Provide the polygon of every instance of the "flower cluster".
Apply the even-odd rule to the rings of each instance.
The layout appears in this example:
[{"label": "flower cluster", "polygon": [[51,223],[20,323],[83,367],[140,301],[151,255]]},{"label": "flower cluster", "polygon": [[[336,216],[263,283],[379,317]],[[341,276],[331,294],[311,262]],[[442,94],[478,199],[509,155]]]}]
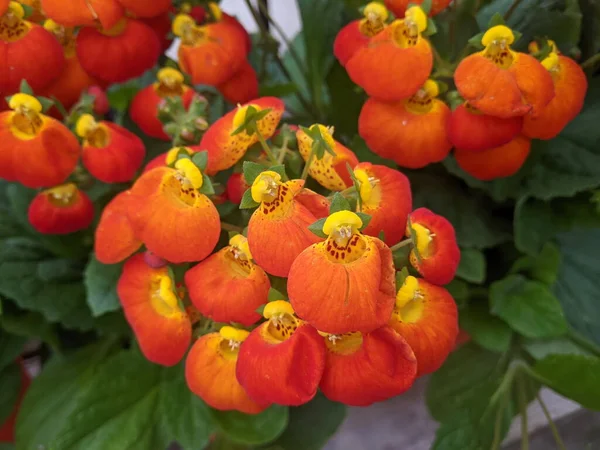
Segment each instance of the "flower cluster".
[{"label": "flower cluster", "polygon": [[[530,46],[530,54],[514,51],[511,46],[519,36],[504,24],[493,24],[486,32],[474,37],[469,43],[482,49],[459,61],[449,82],[453,82],[457,90],[448,93],[447,98],[453,110],[440,99],[441,88],[447,88],[432,71],[434,50],[426,37],[431,27],[431,21],[421,7],[390,0],[385,3],[399,19],[390,20],[390,13],[383,4],[372,2],[363,9],[364,18],[352,22],[339,31],[335,43],[334,53],[353,81],[366,91],[369,97],[362,109],[359,120],[359,133],[374,152],[406,168],[419,168],[443,160],[454,147],[456,161],[466,172],[481,180],[489,180],[512,175],[523,165],[530,151],[531,139],[552,139],[580,112],[587,89],[586,76],[576,62],[560,53],[553,41],[544,42],[543,50],[535,41]],[[447,6],[448,2],[434,2],[429,13],[433,16]]]}]

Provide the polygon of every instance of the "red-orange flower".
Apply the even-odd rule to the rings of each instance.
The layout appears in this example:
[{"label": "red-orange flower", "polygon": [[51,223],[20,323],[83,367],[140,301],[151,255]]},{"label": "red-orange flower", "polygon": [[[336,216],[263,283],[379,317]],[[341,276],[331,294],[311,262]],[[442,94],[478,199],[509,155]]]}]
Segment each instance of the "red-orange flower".
[{"label": "red-orange flower", "polygon": [[582,109],[587,89],[587,79],[581,67],[571,58],[552,52],[541,64],[547,69],[551,76],[554,84],[555,96],[537,117],[526,117],[524,122],[523,133],[526,137],[548,140],[557,136],[569,122],[575,118]]},{"label": "red-orange flower", "polygon": [[127,10],[134,14],[136,17],[151,18],[168,12],[172,4],[172,0],[118,0],[119,3]]},{"label": "red-orange flower", "polygon": [[131,257],[125,264],[117,285],[117,292],[126,318],[134,332],[143,354],[149,361],[166,366],[172,366],[178,363],[184,356],[190,344],[191,338],[191,323],[184,309],[180,306],[179,301],[174,291],[173,281],[170,277],[166,266],[158,269],[149,267],[144,260],[143,254],[138,254]]},{"label": "red-orange flower", "polygon": [[196,151],[194,147],[174,147],[168,151],[158,155],[147,163],[143,171],[144,173],[158,167],[163,167],[174,164],[180,151],[185,151],[188,155],[192,155]]},{"label": "red-orange flower", "polygon": [[11,1],[8,8],[0,18],[0,95],[4,96],[18,92],[22,80],[26,80],[34,91],[38,92],[56,80],[63,69],[65,62],[61,46],[51,33],[40,26],[24,19],[25,13],[23,7],[15,1]]},{"label": "red-orange flower", "polygon": [[437,83],[428,79],[425,84],[410,98],[399,102],[387,103],[370,98],[363,107],[359,119],[359,134],[373,151],[379,155],[393,160],[402,167],[413,168],[421,168],[429,164],[443,160],[448,154],[452,147],[447,135],[447,122],[451,114],[450,110],[446,104],[436,98],[439,92]]},{"label": "red-orange flower", "polygon": [[479,180],[487,181],[510,176],[514,174],[522,167],[530,152],[531,146],[531,140],[523,135],[519,135],[508,143],[501,146],[477,152],[470,151],[459,149],[455,149],[454,155],[458,164],[463,170]]},{"label": "red-orange flower", "polygon": [[426,208],[419,208],[410,214],[406,233],[407,237],[412,237],[416,247],[410,252],[410,261],[414,268],[428,281],[437,285],[446,285],[454,278],[460,259],[460,251],[457,244],[455,231],[452,225],[447,219],[432,212]]},{"label": "red-orange flower", "polygon": [[230,240],[230,244],[187,271],[185,275],[185,283],[191,300],[194,305],[201,313],[217,322],[226,323],[233,322],[248,326],[258,321],[261,317],[255,310],[268,301],[268,294],[270,287],[270,281],[264,270],[253,262],[246,238],[241,235],[236,235]]},{"label": "red-orange flower", "polygon": [[18,392],[18,396],[10,415],[0,426],[0,442],[6,442],[15,443],[15,431],[17,418],[26,393],[31,383],[31,380],[21,357],[15,362],[19,364],[21,375],[20,387]]},{"label": "red-orange flower", "polygon": [[85,26],[95,27],[99,23],[103,28],[108,29],[112,28],[124,15],[124,8],[115,0],[70,0],[68,3],[63,0],[41,0],[42,9],[47,17],[62,25],[70,27]]},{"label": "red-orange flower", "polygon": [[385,27],[389,14],[385,7],[381,4],[376,2],[370,2],[363,11],[364,18],[360,20],[354,20],[341,29],[338,33],[334,42],[334,54],[342,66],[345,66],[350,59],[359,49],[367,46],[371,38],[381,32]]},{"label": "red-orange flower", "polygon": [[167,141],[171,139],[164,131],[162,122],[158,118],[159,109],[164,102],[164,99],[170,97],[181,97],[183,105],[187,109],[192,101],[195,91],[184,84],[184,78],[182,74],[175,69],[169,68],[164,68],[158,71],[157,78],[158,81],[139,91],[135,96],[130,106],[129,113],[131,118],[140,128],[146,135]]},{"label": "red-orange flower", "polygon": [[207,174],[212,175],[222,170],[228,169],[234,165],[243,157],[250,146],[258,142],[258,138],[256,134],[249,135],[244,131],[233,136],[231,134],[244,122],[249,105],[258,111],[266,109],[272,110],[265,117],[257,121],[258,129],[265,139],[270,138],[274,133],[284,111],[284,102],[274,97],[263,97],[252,101],[231,111],[213,123],[204,135],[198,147],[208,152],[209,158],[207,169]]},{"label": "red-orange flower", "polygon": [[484,35],[481,42],[485,46],[485,50],[469,56],[461,61],[454,74],[455,84],[462,97],[473,106],[485,114],[503,118],[521,116],[529,113],[534,117],[538,115],[554,97],[554,90],[552,79],[547,71],[534,57],[527,54],[511,51],[510,46],[514,41],[514,35],[508,27],[501,25],[490,28]]},{"label": "red-orange flower", "polygon": [[136,206],[128,211],[129,216],[135,235],[141,239],[148,249],[166,260],[177,263],[203,260],[211,253],[218,241],[221,229],[219,213],[208,197],[198,191],[203,184],[201,171],[193,165],[189,159],[183,159],[176,162],[176,168],[160,167],[145,173],[136,181],[131,190],[131,202]]},{"label": "red-orange flower", "polygon": [[234,410],[249,414],[257,414],[266,408],[269,404],[258,404],[249,397],[236,378],[236,367],[240,345],[248,335],[247,331],[225,326],[217,333],[206,334],[195,342],[186,359],[185,370],[186,381],[191,391],[198,396],[211,407],[220,410]]},{"label": "red-orange flower", "polygon": [[339,191],[343,190],[351,186],[353,182],[348,171],[347,166],[353,167],[358,163],[358,159],[352,151],[337,141],[333,139],[333,128],[328,128],[320,124],[315,124],[309,129],[312,131],[318,127],[321,135],[330,148],[335,154],[335,156],[323,149],[323,156],[319,159],[312,151],[314,142],[313,138],[300,129],[296,133],[299,151],[306,164],[310,163],[308,173],[312,177],[324,187],[330,190]]},{"label": "red-orange flower", "polygon": [[[393,12],[396,17],[403,17],[407,8],[411,4],[421,5],[423,2],[423,0],[384,0],[385,5]],[[429,16],[435,16],[448,7],[452,0],[432,0],[430,9]]]},{"label": "red-orange flower", "polygon": [[381,240],[359,233],[362,222],[359,216],[349,211],[339,211],[329,216],[323,227],[323,233],[329,237],[324,241],[310,246],[295,259],[290,269],[287,288],[291,303],[299,317],[307,321],[319,330],[329,333],[341,334],[353,331],[369,332],[388,323],[393,309],[395,292],[394,269],[391,250]]},{"label": "red-orange flower", "polygon": [[101,262],[105,264],[114,264],[124,260],[139,249],[143,243],[135,236],[128,217],[128,210],[133,207],[129,204],[130,191],[123,191],[113,198],[106,206],[103,211],[99,222],[95,232],[94,247],[96,258]]},{"label": "red-orange flower", "polygon": [[448,121],[448,138],[454,147],[460,149],[468,151],[481,151],[504,145],[514,139],[521,131],[523,127],[523,116],[518,116],[505,118],[501,118],[488,115],[482,113],[467,103],[463,103],[456,108],[452,113]]},{"label": "red-orange flower", "polygon": [[433,58],[430,43],[420,35],[427,27],[427,17],[419,7],[415,6],[408,9],[405,18],[394,22],[372,38],[366,47],[360,47],[345,65],[351,79],[365,90],[369,96],[384,101],[396,101],[408,98],[417,92],[430,75],[433,64]]},{"label": "red-orange flower", "polygon": [[10,106],[13,110],[0,113],[0,177],[8,181],[16,181],[30,188],[51,187],[63,183],[75,167],[79,158],[80,150],[79,144],[75,136],[60,122],[41,113],[43,107],[36,98],[25,94],[15,94],[10,101]]},{"label": "red-orange flower", "polygon": [[305,183],[301,180],[294,180],[283,183],[280,175],[271,171],[261,172],[251,187],[253,199],[261,204],[251,216],[248,226],[248,239],[250,250],[254,259],[267,273],[277,276],[286,277],[294,260],[305,249],[320,239],[307,228],[318,219],[309,209],[295,198]]},{"label": "red-orange flower", "polygon": [[4,13],[8,10],[9,6],[10,0],[0,0],[0,16],[4,15]]},{"label": "red-orange flower", "polygon": [[331,400],[354,406],[366,406],[402,394],[412,386],[417,372],[417,362],[414,354],[407,342],[390,327],[384,326],[366,334],[352,332],[340,335],[329,335],[324,338],[327,348],[325,368],[320,388],[324,395]]},{"label": "red-orange flower", "polygon": [[259,85],[256,72],[249,62],[245,62],[238,71],[234,74],[225,82],[216,87],[219,91],[228,102],[235,104],[248,102],[258,97],[259,91]]},{"label": "red-orange flower", "polygon": [[76,132],[83,140],[83,151],[82,158],[84,166],[93,176],[106,183],[128,182],[132,179],[143,161],[145,154],[145,148],[141,139],[126,129],[113,123],[105,121],[96,122],[92,115],[85,114],[77,121]]},{"label": "red-orange flower", "polygon": [[266,304],[263,314],[267,321],[252,331],[241,345],[236,371],[237,379],[250,397],[262,403],[274,403],[282,405],[297,406],[310,401],[315,395],[324,370],[325,358],[325,344],[315,328],[296,317],[290,304],[282,299]]},{"label": "red-orange flower", "polygon": [[179,14],[173,22],[173,33],[181,38],[181,44],[178,52],[180,65],[183,71],[191,76],[193,84],[205,84],[213,86],[218,86],[230,79],[242,66],[246,60],[246,47],[247,43],[244,31],[234,24],[223,21],[198,26],[191,16],[184,14]]},{"label": "red-orange flower", "polygon": [[150,27],[156,34],[161,44],[161,48],[164,53],[171,45],[173,41],[173,39],[171,32],[172,21],[169,13],[165,13],[155,17],[139,19],[144,23]]},{"label": "red-orange flower", "polygon": [[244,193],[250,186],[246,182],[244,178],[242,173],[233,173],[228,179],[226,186],[226,191],[227,197],[229,201],[236,204],[240,204]]},{"label": "red-orange flower", "polygon": [[404,238],[408,214],[412,211],[412,195],[408,178],[398,171],[381,165],[374,165],[368,162],[364,162],[357,165],[354,169],[354,174],[360,183],[359,193],[362,203],[362,212],[371,215],[371,221],[363,231],[364,234],[377,237],[383,232],[384,236],[383,240],[388,245],[394,245]]},{"label": "red-orange flower", "polygon": [[155,32],[146,24],[138,20],[124,18],[113,27],[108,29],[100,29],[85,27],[80,30],[77,36],[76,49],[79,60],[86,72],[100,80],[110,83],[123,82],[141,75],[157,63],[161,50],[161,44]]},{"label": "red-orange flower", "polygon": [[43,191],[37,194],[29,206],[28,213],[28,218],[30,223],[36,231],[45,234],[69,234],[87,228],[92,223],[94,216],[94,208],[92,202],[86,194],[78,189],[76,185],[70,183]]},{"label": "red-orange flower", "polygon": [[440,367],[454,347],[458,334],[458,316],[456,304],[447,290],[423,280],[408,275],[397,295],[396,305],[389,325],[406,340],[414,352],[418,365],[418,377],[433,372]]}]

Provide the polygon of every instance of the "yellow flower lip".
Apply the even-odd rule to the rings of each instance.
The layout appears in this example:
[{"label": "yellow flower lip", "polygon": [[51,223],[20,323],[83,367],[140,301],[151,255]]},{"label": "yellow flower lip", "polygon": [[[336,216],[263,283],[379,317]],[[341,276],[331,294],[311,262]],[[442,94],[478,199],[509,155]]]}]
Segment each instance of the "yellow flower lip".
[{"label": "yellow flower lip", "polygon": [[365,170],[361,169],[354,170],[354,175],[360,183],[360,189],[359,193],[362,200],[367,201],[372,197],[373,191],[374,186],[372,181],[373,180],[368,174]]},{"label": "yellow flower lip", "polygon": [[415,299],[418,294],[419,283],[417,278],[409,275],[405,279],[396,296],[396,307],[401,308],[405,306],[409,302]]},{"label": "yellow flower lip", "polygon": [[438,96],[439,94],[439,88],[438,84],[434,80],[428,79],[424,84],[422,88],[429,97],[434,98]]},{"label": "yellow flower lip", "polygon": [[21,93],[17,93],[11,97],[9,102],[9,106],[12,110],[17,111],[24,113],[41,113],[43,108],[41,104],[38,99],[30,95]]},{"label": "yellow flower lip", "polygon": [[557,70],[556,69],[559,64],[559,58],[557,54],[553,50],[543,61],[542,59],[541,64],[549,71]]},{"label": "yellow flower lip", "polygon": [[159,70],[157,74],[157,78],[160,83],[166,86],[171,87],[175,87],[181,85],[184,81],[184,77],[182,73],[178,70],[170,67],[166,67]]},{"label": "yellow flower lip", "polygon": [[75,130],[77,135],[82,138],[86,138],[87,135],[98,127],[98,124],[94,117],[90,114],[83,114],[78,120],[76,124]]},{"label": "yellow flower lip", "polygon": [[78,190],[77,186],[73,183],[69,183],[62,185],[51,188],[43,192],[50,198],[50,199],[53,204],[60,206],[69,206],[73,204],[75,200]]},{"label": "yellow flower lip", "polygon": [[432,241],[435,235],[427,228],[417,223],[412,223],[411,227],[416,236],[417,241],[416,246],[420,256],[423,257],[428,257],[430,252],[429,245]]},{"label": "yellow flower lip", "polygon": [[349,238],[351,235],[356,233],[363,225],[362,219],[354,212],[345,210],[343,211],[339,211],[332,214],[326,219],[322,229],[323,233],[329,236],[333,234],[339,234],[339,237],[344,238]]},{"label": "yellow flower lip", "polygon": [[245,330],[239,329],[229,326],[223,326],[219,331],[220,336],[224,339],[234,343],[241,343],[247,338],[250,333]]},{"label": "yellow flower lip", "polygon": [[196,24],[194,19],[190,15],[186,14],[178,14],[173,21],[172,26],[172,31],[176,36],[181,37],[192,29]]},{"label": "yellow flower lip", "polygon": [[290,315],[294,315],[295,313],[293,308],[291,304],[284,300],[275,300],[277,301],[272,301],[266,304],[263,311],[263,317],[267,319],[287,314]]},{"label": "yellow flower lip", "polygon": [[222,18],[222,11],[216,2],[209,2],[208,6],[211,14],[216,21],[220,21]]},{"label": "yellow flower lip", "polygon": [[250,251],[247,238],[241,234],[239,234],[234,236],[229,240],[229,244],[232,248],[234,256],[237,259],[248,260],[252,259],[252,255]]},{"label": "yellow flower lip", "polygon": [[482,38],[481,43],[486,47],[493,44],[506,45],[511,45],[514,41],[514,35],[512,31],[509,27],[502,25],[496,25],[485,32]]},{"label": "yellow flower lip", "polygon": [[10,1],[9,4],[8,9],[5,15],[10,14],[15,18],[19,20],[20,20],[24,19],[25,15],[25,11],[22,5],[16,1]]},{"label": "yellow flower lip", "polygon": [[412,6],[406,10],[405,15],[405,22],[409,25],[415,25],[419,32],[426,31],[428,19],[426,14],[420,6]]},{"label": "yellow flower lip", "polygon": [[194,189],[200,189],[203,184],[203,178],[201,170],[188,158],[184,158],[176,161],[175,167],[182,175],[185,181],[189,182]]},{"label": "yellow flower lip", "polygon": [[281,181],[281,175],[273,171],[265,171],[260,173],[254,181],[251,187],[251,193],[253,200],[259,203],[266,201],[272,201],[277,195],[279,185]]},{"label": "yellow flower lip", "polygon": [[180,150],[185,150],[188,155],[191,155],[195,152],[188,147],[175,147],[173,148],[172,148],[168,151],[165,159],[166,165],[170,165],[174,163],[176,160],[177,155],[178,155]]},{"label": "yellow flower lip", "polygon": [[365,18],[372,21],[380,21],[384,22],[388,19],[389,15],[387,8],[383,4],[376,2],[371,2],[366,5],[363,11]]}]

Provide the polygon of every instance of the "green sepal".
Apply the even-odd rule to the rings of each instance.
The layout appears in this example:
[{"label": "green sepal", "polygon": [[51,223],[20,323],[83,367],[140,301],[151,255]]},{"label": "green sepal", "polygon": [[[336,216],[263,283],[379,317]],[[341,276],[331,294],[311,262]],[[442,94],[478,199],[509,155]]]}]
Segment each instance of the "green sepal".
[{"label": "green sepal", "polygon": [[285,166],[283,165],[276,165],[278,166],[273,166],[267,169],[270,171],[271,171],[275,172],[281,176],[282,180],[286,180],[287,179],[287,175],[285,171]]},{"label": "green sepal", "polygon": [[259,203],[257,202],[252,198],[251,190],[250,188],[245,191],[245,192],[241,200],[239,207],[239,209],[250,209],[255,208],[259,206]]},{"label": "green sepal", "polygon": [[360,212],[356,212],[355,214],[357,214],[361,220],[362,221],[362,225],[360,229],[361,231],[365,229],[369,224],[371,222],[372,216],[368,214]]},{"label": "green sepal", "polygon": [[468,40],[468,44],[475,48],[480,50],[484,48],[483,44],[481,42],[483,37],[485,33],[481,32],[472,37]]},{"label": "green sepal", "polygon": [[309,226],[308,229],[314,234],[324,239],[328,237],[323,231],[323,227],[325,223],[326,219],[327,218],[323,218],[318,220]]},{"label": "green sepal", "polygon": [[203,172],[205,171],[208,163],[208,152],[205,150],[201,151],[193,154],[191,158],[193,163],[197,167]]},{"label": "green sepal", "polygon": [[244,178],[247,184],[251,186],[259,175],[264,171],[268,170],[265,166],[249,161],[244,161],[242,170]]},{"label": "green sepal", "polygon": [[425,30],[422,34],[425,36],[431,36],[437,33],[438,30],[434,20],[428,17],[427,21],[427,25]]},{"label": "green sepal", "polygon": [[491,18],[489,22],[488,23],[488,29],[489,29],[495,26],[501,25],[506,26],[506,23],[504,19],[503,15],[498,12],[496,12]]},{"label": "green sepal", "polygon": [[403,267],[402,269],[396,272],[395,276],[396,282],[396,287],[398,291],[402,286],[403,286],[404,282],[409,275],[410,275],[407,267]]},{"label": "green sepal", "polygon": [[20,90],[19,88],[20,93],[28,94],[29,95],[34,96],[34,94],[33,90],[29,84],[25,79],[23,79],[20,84]]},{"label": "green sepal", "polygon": [[203,183],[200,189],[199,188],[199,192],[205,195],[213,195],[215,194],[215,190],[213,185],[209,177],[204,173],[202,173]]},{"label": "green sepal", "polygon": [[413,250],[415,255],[417,259],[420,263],[422,259],[418,249],[418,239],[417,234],[414,230],[412,226],[412,222],[409,215],[409,217],[407,221],[407,227],[409,231],[411,240],[412,240],[413,244]]},{"label": "green sepal", "polygon": [[349,202],[337,191],[333,196],[330,206],[329,211],[330,214],[341,211],[349,211],[351,210]]}]

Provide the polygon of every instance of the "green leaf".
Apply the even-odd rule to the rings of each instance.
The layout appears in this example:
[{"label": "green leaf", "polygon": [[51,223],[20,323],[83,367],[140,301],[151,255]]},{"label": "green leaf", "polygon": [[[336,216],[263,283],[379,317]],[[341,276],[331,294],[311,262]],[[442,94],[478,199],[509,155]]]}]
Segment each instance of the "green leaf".
[{"label": "green leaf", "polygon": [[203,194],[208,196],[213,195],[215,194],[215,190],[212,182],[210,178],[204,173],[202,173],[203,184],[199,190],[199,192]]},{"label": "green leaf", "polygon": [[122,270],[122,264],[107,265],[99,262],[94,255],[92,255],[85,270],[84,279],[87,295],[87,302],[94,317],[102,315],[108,312],[115,311],[120,309],[120,303],[117,295],[116,286]]},{"label": "green leaf", "polygon": [[493,15],[490,19],[487,26],[488,29],[499,25],[506,25],[506,23],[504,19],[502,14],[501,14],[497,12],[493,14]]},{"label": "green leaf", "polygon": [[[349,142],[358,132],[358,123],[357,118],[365,101],[365,93],[359,90],[349,77],[345,69],[336,61],[327,76],[326,81],[330,95],[330,98],[327,123],[335,127],[336,136],[346,138]],[[365,160],[359,157],[360,162]]]},{"label": "green leaf", "polygon": [[510,275],[506,278],[493,283],[490,288],[490,301],[493,314],[502,318],[516,331],[524,336],[532,338],[542,338],[559,336],[565,333],[567,329],[566,322],[559,302],[546,285],[536,281],[531,281],[520,275]]},{"label": "green leaf", "polygon": [[462,305],[465,305],[469,298],[470,294],[469,284],[457,278],[456,278],[447,285],[445,287],[449,292],[456,302],[459,308],[462,308]]},{"label": "green leaf", "polygon": [[268,300],[269,302],[283,299],[286,300],[288,299],[287,295],[284,294],[278,290],[272,287],[269,289],[268,296]]},{"label": "green leaf", "polygon": [[314,234],[324,239],[328,237],[323,231],[323,227],[327,218],[323,218],[318,220],[309,226],[308,229]]},{"label": "green leaf", "polygon": [[[17,336],[0,330],[0,370],[8,366],[14,362],[18,356],[22,353],[26,340],[20,336]],[[0,319],[0,325],[4,319],[4,315]]]},{"label": "green leaf", "polygon": [[261,445],[272,441],[279,437],[283,432],[288,423],[289,412],[289,408],[275,405],[256,415],[249,415],[234,411],[221,411],[213,410],[213,417],[221,431],[231,440],[235,442],[251,445]]},{"label": "green leaf", "polygon": [[192,158],[192,162],[202,171],[204,172],[208,163],[208,152],[204,150],[193,154]]},{"label": "green leaf", "polygon": [[265,166],[249,161],[243,161],[243,172],[244,178],[247,184],[251,186],[257,177],[264,171],[269,170]]},{"label": "green leaf", "polygon": [[331,214],[341,211],[350,211],[350,205],[348,201],[339,192],[335,192],[335,193],[331,201],[329,212]]},{"label": "green leaf", "polygon": [[456,275],[461,278],[472,283],[481,284],[485,281],[486,273],[486,261],[483,252],[475,249],[466,249],[461,251],[461,259],[457,270]]},{"label": "green leaf", "polygon": [[299,90],[296,84],[291,82],[289,83],[282,83],[273,85],[269,85],[265,86],[264,85],[260,86],[259,93],[259,97],[268,96],[283,97],[294,94]]},{"label": "green leaf", "polygon": [[32,312],[16,315],[10,314],[5,314],[0,317],[0,326],[9,333],[27,338],[39,338],[50,346],[53,350],[58,351],[59,347],[59,340],[54,325],[47,322],[42,314]]},{"label": "green leaf", "polygon": [[473,340],[484,348],[490,351],[503,353],[509,349],[512,335],[512,330],[506,323],[490,314],[486,305],[480,302],[476,303],[474,301],[468,308],[461,310],[459,318],[461,328],[468,332]]},{"label": "green leaf", "polygon": [[547,385],[562,395],[576,401],[586,408],[592,409],[597,411],[600,410],[600,389],[597,388],[600,384],[600,359],[588,356],[569,354],[571,355],[550,355],[537,362],[534,367],[535,372],[545,379]]},{"label": "green leaf", "polygon": [[29,95],[33,96],[34,94],[33,90],[29,84],[26,80],[27,79],[22,79],[21,83],[20,84],[20,90],[19,88],[20,93],[28,94]]},{"label": "green leaf", "polygon": [[567,337],[560,337],[547,340],[532,339],[523,341],[523,347],[534,359],[539,360],[551,355],[562,354],[575,354],[587,356],[593,356],[590,352],[575,343]]},{"label": "green leaf", "polygon": [[319,450],[323,448],[329,439],[336,431],[342,423],[346,415],[346,406],[339,403],[330,401],[319,392],[312,401],[302,406],[290,408],[289,413],[289,424],[283,433],[273,444],[275,448],[279,447],[286,450]]},{"label": "green leaf", "polygon": [[252,197],[251,189],[249,187],[244,193],[241,200],[239,207],[241,209],[248,209],[255,208],[259,206],[259,203],[255,201]]},{"label": "green leaf", "polygon": [[565,315],[571,326],[591,340],[600,346],[600,310],[597,299],[600,298],[600,267],[598,263],[598,248],[600,248],[600,230],[596,229],[588,231],[576,231],[558,235],[558,243],[562,257],[562,262],[553,290],[563,307]]},{"label": "green leaf", "polygon": [[548,242],[542,249],[540,253],[536,256],[525,256],[518,259],[513,265],[511,269],[511,273],[515,273],[524,272],[530,275],[534,279],[550,286],[554,284],[558,275],[561,257],[560,251],[556,245]]},{"label": "green leaf", "polygon": [[18,363],[14,362],[0,370],[0,386],[2,387],[0,390],[0,424],[3,424],[9,417],[12,413],[17,403],[21,386],[22,377],[20,367]]}]

